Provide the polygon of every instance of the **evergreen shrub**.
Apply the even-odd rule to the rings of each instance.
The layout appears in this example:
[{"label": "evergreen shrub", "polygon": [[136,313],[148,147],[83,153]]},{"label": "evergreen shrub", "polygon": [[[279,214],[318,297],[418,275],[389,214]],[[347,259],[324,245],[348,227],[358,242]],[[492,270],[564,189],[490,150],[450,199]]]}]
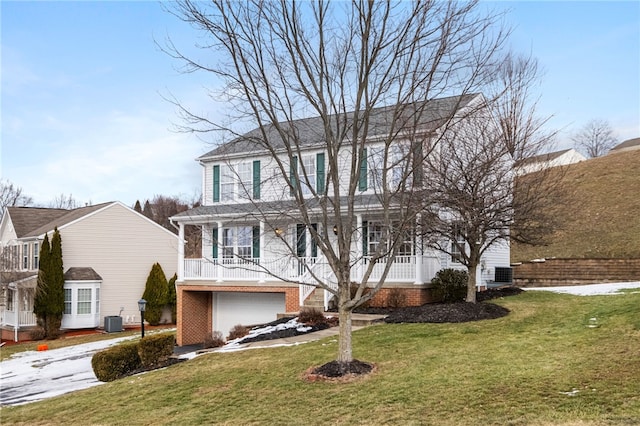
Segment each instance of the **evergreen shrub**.
[{"label": "evergreen shrub", "polygon": [[145,289],[142,297],[147,301],[145,316],[145,320],[151,325],[159,325],[162,315],[163,309],[167,302],[167,280],[163,270],[159,263],[155,263],[152,268],[146,282]]},{"label": "evergreen shrub", "polygon": [[446,303],[455,303],[464,301],[467,293],[468,272],[449,268],[438,271],[436,275],[431,281],[433,294],[436,300]]},{"label": "evergreen shrub", "polygon": [[165,361],[173,354],[175,343],[175,338],[174,334],[162,333],[148,336],[140,340],[138,344],[138,354],[143,367],[151,367],[159,364]]},{"label": "evergreen shrub", "polygon": [[105,382],[109,382],[125,376],[142,367],[142,363],[138,351],[138,343],[127,343],[108,348],[93,355],[91,363],[94,373],[99,380]]}]

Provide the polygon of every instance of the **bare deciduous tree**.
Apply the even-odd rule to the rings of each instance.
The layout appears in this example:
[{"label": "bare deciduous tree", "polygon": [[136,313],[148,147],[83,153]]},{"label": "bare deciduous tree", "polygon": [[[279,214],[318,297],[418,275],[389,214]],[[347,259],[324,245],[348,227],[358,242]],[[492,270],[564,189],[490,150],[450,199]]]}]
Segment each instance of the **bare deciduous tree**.
[{"label": "bare deciduous tree", "polygon": [[493,90],[484,107],[457,125],[449,128],[441,139],[438,154],[427,158],[425,176],[430,185],[424,194],[425,210],[423,231],[428,234],[432,247],[451,256],[453,261],[465,266],[469,271],[466,302],[476,302],[476,280],[483,253],[495,244],[506,244],[513,238],[523,242],[534,243],[551,231],[553,223],[549,208],[561,182],[557,173],[555,179],[549,179],[550,170],[542,170],[515,181],[514,164],[518,161],[545,151],[553,140],[554,134],[544,131],[543,126],[546,121],[536,117],[535,110],[536,100],[530,99],[529,89],[537,77],[537,65],[534,59],[509,55],[496,68]]},{"label": "bare deciduous tree", "polygon": [[65,209],[69,210],[74,209],[81,207],[80,203],[75,199],[71,193],[68,195],[61,193],[60,195],[55,197],[49,204],[49,208]]},{"label": "bare deciduous tree", "polygon": [[2,179],[0,182],[0,216],[3,214],[6,207],[28,206],[34,203],[32,197],[25,195],[22,188],[15,185],[9,181]]},{"label": "bare deciduous tree", "polygon": [[593,158],[604,155],[617,144],[617,139],[608,121],[600,119],[593,119],[588,122],[578,131],[571,137],[577,148],[584,151],[588,157]]},{"label": "bare deciduous tree", "polygon": [[[284,184],[282,195],[292,202],[271,203],[256,203],[251,214],[273,230],[277,226],[273,218],[293,217],[305,226],[334,274],[337,286],[309,270],[318,285],[337,296],[340,327],[337,361],[345,367],[352,362],[351,312],[378,292],[409,228],[413,225],[420,207],[414,192],[421,184],[419,163],[437,146],[436,129],[444,129],[457,117],[469,94],[476,93],[492,78],[489,68],[506,38],[495,15],[483,15],[476,1],[462,3],[440,2],[300,2],[251,0],[244,2],[213,1],[211,5],[183,0],[171,12],[200,31],[205,40],[200,45],[207,52],[218,52],[223,56],[210,58],[184,54],[170,40],[165,50],[184,63],[186,72],[209,71],[226,83],[223,92],[231,119],[250,123],[256,130],[243,136],[174,100],[183,115],[185,131],[206,133],[219,130],[271,158],[277,177]],[[373,156],[366,145],[374,139],[381,147],[376,153],[379,169],[376,196],[371,200],[381,212],[382,237],[374,252],[370,252],[355,293],[351,292],[351,268],[358,260],[353,248],[362,237],[363,227],[355,215],[362,202],[359,188],[365,173],[360,166]],[[309,143],[310,129],[316,144],[326,151],[325,182],[320,191],[311,183],[313,173],[297,160]],[[451,107],[437,116],[430,115],[431,99],[457,94]],[[383,258],[389,259],[378,282],[369,282],[374,266]],[[302,128],[310,116],[318,117],[314,129]],[[296,256],[296,245],[282,239],[292,256]],[[335,240],[329,233],[335,227]]]}]

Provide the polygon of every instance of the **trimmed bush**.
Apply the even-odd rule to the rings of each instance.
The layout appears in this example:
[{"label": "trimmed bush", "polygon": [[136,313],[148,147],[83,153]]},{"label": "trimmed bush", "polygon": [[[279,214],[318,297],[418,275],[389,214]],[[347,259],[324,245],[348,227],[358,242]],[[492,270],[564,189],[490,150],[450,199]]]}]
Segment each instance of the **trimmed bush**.
[{"label": "trimmed bush", "polygon": [[250,329],[248,327],[238,324],[233,327],[230,331],[229,335],[226,340],[233,340],[239,338],[241,338],[249,334]]},{"label": "trimmed bush", "polygon": [[434,297],[438,300],[445,303],[455,303],[464,301],[467,293],[468,273],[464,271],[453,269],[444,269],[437,272],[436,276],[431,281]]},{"label": "trimmed bush", "polygon": [[112,347],[94,354],[91,362],[94,373],[99,380],[105,382],[109,382],[125,376],[142,367],[142,363],[138,351],[138,343],[127,343]]},{"label": "trimmed bush", "polygon": [[224,346],[225,341],[221,332],[219,331],[215,331],[211,334],[206,336],[203,343],[203,348],[206,349],[220,347]]},{"label": "trimmed bush", "polygon": [[311,326],[326,324],[327,320],[324,315],[324,313],[317,309],[311,308],[302,308],[299,314],[298,318],[298,322]]},{"label": "trimmed bush", "polygon": [[173,354],[175,343],[175,336],[172,334],[165,333],[161,334],[157,334],[145,337],[138,344],[138,354],[143,367],[152,367],[165,361]]}]

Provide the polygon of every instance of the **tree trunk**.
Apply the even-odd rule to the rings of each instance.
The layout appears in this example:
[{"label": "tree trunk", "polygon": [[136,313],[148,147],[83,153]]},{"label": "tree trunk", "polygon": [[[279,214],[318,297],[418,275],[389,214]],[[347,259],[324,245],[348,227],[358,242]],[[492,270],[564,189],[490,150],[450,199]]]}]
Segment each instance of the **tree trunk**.
[{"label": "tree trunk", "polygon": [[353,362],[352,347],[352,311],[341,304],[338,309],[339,315],[339,329],[338,350],[337,361],[342,364]]},{"label": "tree trunk", "polygon": [[476,303],[476,280],[477,262],[471,262],[468,268],[468,273],[467,294],[466,301],[470,303]]},{"label": "tree trunk", "polygon": [[340,333],[338,337],[338,357],[337,361],[341,364],[346,364],[353,361],[353,354],[351,342],[351,315],[353,311],[352,307],[347,307],[347,303],[351,298],[351,282],[346,278],[343,283],[339,284],[338,295],[338,318],[340,321],[339,325]]}]

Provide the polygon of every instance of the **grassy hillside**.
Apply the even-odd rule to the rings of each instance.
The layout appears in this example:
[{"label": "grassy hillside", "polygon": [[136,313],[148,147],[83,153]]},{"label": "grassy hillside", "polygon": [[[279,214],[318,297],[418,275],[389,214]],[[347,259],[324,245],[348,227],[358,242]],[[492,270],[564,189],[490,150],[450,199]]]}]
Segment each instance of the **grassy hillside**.
[{"label": "grassy hillside", "polygon": [[564,177],[566,190],[562,202],[558,207],[558,213],[562,229],[552,235],[547,246],[534,247],[513,243],[511,255],[512,262],[524,261],[542,257],[577,258],[640,258],[640,150],[609,155],[568,166]]},{"label": "grassy hillside", "polygon": [[368,327],[354,333],[354,351],[358,359],[375,363],[376,371],[368,377],[349,383],[329,382],[305,382],[302,378],[304,370],[334,359],[337,343],[334,337],[298,346],[251,350],[233,353],[213,353],[164,369],[126,378],[85,390],[39,402],[0,409],[0,423],[10,425],[323,425],[437,425],[441,426],[492,425],[640,425],[640,294],[631,292],[623,295],[582,297],[539,292],[525,293],[495,301],[511,310],[509,315],[500,319],[457,324],[385,324]]}]

